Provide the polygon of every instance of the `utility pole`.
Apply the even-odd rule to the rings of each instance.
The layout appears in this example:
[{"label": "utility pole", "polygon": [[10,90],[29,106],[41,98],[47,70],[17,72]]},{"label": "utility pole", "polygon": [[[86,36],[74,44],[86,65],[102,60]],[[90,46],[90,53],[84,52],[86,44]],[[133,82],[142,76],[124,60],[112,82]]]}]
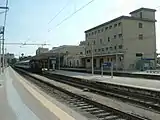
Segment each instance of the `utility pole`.
[{"label": "utility pole", "polygon": [[7,16],[7,10],[9,9],[8,6],[8,0],[6,0],[6,6],[2,8],[5,9],[4,22],[3,30],[2,41],[2,57],[3,55],[2,64],[3,64],[2,69],[3,74],[4,72],[4,61],[5,63],[4,59],[5,60],[4,56],[5,58],[4,54],[5,50],[4,49],[4,43],[5,37],[4,39],[5,34],[3,33],[5,33],[5,29]]},{"label": "utility pole", "polygon": [[4,56],[4,66],[5,68],[7,64],[7,48],[5,48],[5,52],[4,53],[6,56],[5,58]]},{"label": "utility pole", "polygon": [[91,64],[92,70],[92,75],[94,75],[94,49],[93,51],[94,47],[93,48],[94,41],[92,41],[97,39],[95,38],[89,38],[87,39],[92,39],[91,46],[90,45],[91,49],[91,60],[92,64],[91,62],[92,66]]},{"label": "utility pole", "polygon": [[[4,56],[5,58],[4,51],[5,53],[4,48],[4,34],[3,32],[2,40],[2,73],[4,73],[4,63],[5,59]],[[3,27],[3,31],[4,31],[4,25]]]}]

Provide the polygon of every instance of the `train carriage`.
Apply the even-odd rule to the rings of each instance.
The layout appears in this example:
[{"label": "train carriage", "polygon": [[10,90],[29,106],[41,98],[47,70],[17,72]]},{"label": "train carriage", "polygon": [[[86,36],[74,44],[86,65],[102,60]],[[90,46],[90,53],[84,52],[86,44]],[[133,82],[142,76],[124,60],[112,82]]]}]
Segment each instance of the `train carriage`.
[{"label": "train carriage", "polygon": [[37,73],[41,73],[42,71],[42,66],[39,60],[34,60],[30,59],[32,60],[23,60],[15,64],[15,67],[20,68],[26,70],[30,72]]}]

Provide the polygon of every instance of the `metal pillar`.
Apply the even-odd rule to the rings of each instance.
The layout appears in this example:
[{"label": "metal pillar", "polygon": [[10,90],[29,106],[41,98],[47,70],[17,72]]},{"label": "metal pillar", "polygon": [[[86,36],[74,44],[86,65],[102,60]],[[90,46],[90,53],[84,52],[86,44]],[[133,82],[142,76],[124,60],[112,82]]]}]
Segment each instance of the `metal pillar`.
[{"label": "metal pillar", "polygon": [[93,56],[93,42],[92,44],[92,75],[94,75],[94,64],[93,61],[94,63]]},{"label": "metal pillar", "polygon": [[5,29],[7,16],[8,4],[8,0],[6,0],[6,6],[3,8],[7,9],[5,10],[4,23],[3,30],[2,43],[2,49],[3,59],[2,63],[3,63],[2,71],[4,74],[4,61],[5,59],[4,56],[5,58],[4,54],[5,50],[4,49],[4,43],[5,37],[4,39],[5,34],[3,33],[5,33]]},{"label": "metal pillar", "polygon": [[113,61],[111,64],[111,78],[113,78]]},{"label": "metal pillar", "polygon": [[117,45],[116,46],[116,72],[118,68],[118,56]]},{"label": "metal pillar", "polygon": [[[4,68],[6,68],[7,64],[7,55],[6,57],[4,56]],[[4,55],[6,55],[7,53],[7,48],[5,48],[4,51]]]},{"label": "metal pillar", "polygon": [[101,66],[101,77],[103,77],[103,63]]},{"label": "metal pillar", "polygon": [[48,72],[50,69],[50,61],[49,57],[47,61],[48,63]]},{"label": "metal pillar", "polygon": [[58,63],[59,66],[58,67],[60,71],[60,52],[58,56],[59,56],[59,65]]},{"label": "metal pillar", "polygon": [[154,69],[158,68],[157,67],[157,52],[155,52],[154,55],[155,60],[154,61]]},{"label": "metal pillar", "polygon": [[118,56],[116,51],[116,72],[118,69]]}]

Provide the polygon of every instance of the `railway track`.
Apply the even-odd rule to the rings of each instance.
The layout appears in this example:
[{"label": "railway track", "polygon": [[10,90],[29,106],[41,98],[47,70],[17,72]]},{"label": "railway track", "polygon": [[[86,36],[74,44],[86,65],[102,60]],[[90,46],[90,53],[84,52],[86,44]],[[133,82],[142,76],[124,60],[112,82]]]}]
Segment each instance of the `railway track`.
[{"label": "railway track", "polygon": [[87,90],[91,92],[97,93],[107,97],[110,97],[118,99],[123,101],[126,102],[133,104],[139,107],[142,107],[149,110],[157,112],[160,112],[160,93],[146,90],[131,88],[124,86],[118,86],[111,84],[109,84],[105,85],[99,82],[95,82],[82,80],[76,80],[76,78],[72,78],[64,76],[49,74],[44,74],[44,76],[57,81],[60,82],[76,87],[80,88],[81,89]]},{"label": "railway track", "polygon": [[67,90],[49,83],[45,81],[34,77],[26,73],[23,72],[25,71],[18,71],[20,74],[28,80],[33,83],[44,91],[48,94],[65,103],[71,107],[73,107],[81,110],[82,111],[88,113],[86,114],[90,114],[96,118],[94,119],[103,120],[148,120],[147,118],[143,118],[139,116],[137,116],[133,114],[123,112],[118,110],[96,102],[95,101],[88,98],[84,96],[79,95],[71,92]]}]

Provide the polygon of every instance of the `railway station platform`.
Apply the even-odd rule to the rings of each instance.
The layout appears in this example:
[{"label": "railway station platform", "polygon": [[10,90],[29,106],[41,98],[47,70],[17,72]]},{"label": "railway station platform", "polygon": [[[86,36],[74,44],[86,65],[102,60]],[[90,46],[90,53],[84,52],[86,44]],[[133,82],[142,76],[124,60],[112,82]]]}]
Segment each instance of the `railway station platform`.
[{"label": "railway station platform", "polygon": [[61,70],[58,70],[54,71],[49,71],[49,73],[54,74],[62,75],[71,77],[76,78],[84,79],[89,80],[101,82],[114,84],[123,85],[131,87],[136,87],[144,89],[149,89],[155,91],[160,91],[160,80],[150,79],[137,78],[125,77],[121,77],[113,76],[113,78],[110,77],[112,76],[106,75],[102,75],[104,76],[98,75],[93,75],[88,73],[76,72],[67,71]]},{"label": "railway station platform", "polygon": [[49,96],[34,85],[29,82],[26,80],[10,67],[9,66],[1,76],[0,74],[0,120],[76,120],[80,120],[85,119],[77,113],[62,104],[55,99]]},{"label": "railway station platform", "polygon": [[[134,74],[138,74],[147,75],[145,74],[150,75],[160,75],[160,70],[153,70],[139,71],[117,71],[113,70],[114,73],[120,73],[124,74],[122,73]],[[78,72],[79,72],[79,71],[83,73],[84,71],[84,73],[87,72],[91,73],[91,69],[77,68],[61,68],[61,70],[69,71]],[[96,74],[98,71],[98,73],[102,71],[100,69],[96,69],[94,70]],[[110,74],[110,70],[104,70],[106,69],[103,70],[105,74],[105,72],[108,73],[109,72]]]}]

